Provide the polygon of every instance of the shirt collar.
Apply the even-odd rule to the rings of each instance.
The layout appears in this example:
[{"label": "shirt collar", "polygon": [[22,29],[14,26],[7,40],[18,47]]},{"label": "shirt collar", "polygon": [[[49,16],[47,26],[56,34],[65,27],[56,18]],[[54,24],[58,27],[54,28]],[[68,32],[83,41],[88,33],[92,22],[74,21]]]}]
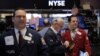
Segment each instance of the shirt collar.
[{"label": "shirt collar", "polygon": [[59,33],[51,26],[50,28],[52,29],[55,34]]},{"label": "shirt collar", "polygon": [[[76,33],[78,30],[78,28],[76,28],[75,31]],[[71,32],[72,32],[72,31],[71,30]]]},{"label": "shirt collar", "polygon": [[[26,32],[27,29],[25,28],[21,30],[20,30],[22,35],[25,36]],[[17,34],[19,30],[15,28],[15,33]]]}]

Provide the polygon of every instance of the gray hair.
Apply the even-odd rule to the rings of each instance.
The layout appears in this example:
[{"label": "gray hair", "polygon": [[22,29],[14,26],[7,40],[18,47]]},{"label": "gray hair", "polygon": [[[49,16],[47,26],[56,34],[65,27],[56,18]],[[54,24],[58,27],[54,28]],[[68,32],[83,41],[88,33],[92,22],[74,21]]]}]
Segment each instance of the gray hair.
[{"label": "gray hair", "polygon": [[64,24],[64,19],[63,18],[59,18],[57,17],[52,20],[52,24],[55,23],[63,22]]}]

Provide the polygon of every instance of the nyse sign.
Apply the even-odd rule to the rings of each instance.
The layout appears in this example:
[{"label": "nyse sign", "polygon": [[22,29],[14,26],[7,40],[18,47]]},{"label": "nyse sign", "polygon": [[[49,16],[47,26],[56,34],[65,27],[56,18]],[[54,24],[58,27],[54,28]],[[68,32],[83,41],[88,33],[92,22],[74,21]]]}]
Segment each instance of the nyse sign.
[{"label": "nyse sign", "polygon": [[49,6],[65,6],[65,0],[49,0],[48,3]]}]

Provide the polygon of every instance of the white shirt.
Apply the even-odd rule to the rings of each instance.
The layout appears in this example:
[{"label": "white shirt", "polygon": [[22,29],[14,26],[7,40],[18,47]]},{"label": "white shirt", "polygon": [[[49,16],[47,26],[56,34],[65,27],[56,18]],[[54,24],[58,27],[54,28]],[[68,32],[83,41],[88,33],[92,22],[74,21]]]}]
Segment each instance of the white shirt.
[{"label": "white shirt", "polygon": [[[18,30],[19,32],[19,30],[15,28],[14,31],[15,29],[15,33],[17,41],[19,42],[19,36],[18,38],[19,34]],[[20,30],[23,37],[24,39],[27,29],[25,28],[21,30]]]},{"label": "white shirt", "polygon": [[72,40],[75,38],[76,34],[76,33],[78,30],[79,29],[75,29],[75,32],[71,31],[70,30]]}]

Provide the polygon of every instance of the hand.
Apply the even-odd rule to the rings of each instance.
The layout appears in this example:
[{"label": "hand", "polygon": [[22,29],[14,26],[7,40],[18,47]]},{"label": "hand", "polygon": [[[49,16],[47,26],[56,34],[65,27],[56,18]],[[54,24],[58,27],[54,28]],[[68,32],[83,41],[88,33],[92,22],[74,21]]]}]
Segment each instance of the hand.
[{"label": "hand", "polygon": [[69,46],[69,41],[65,41],[64,44],[67,49]]},{"label": "hand", "polygon": [[84,56],[89,56],[89,54],[90,53],[86,52],[85,51]]},{"label": "hand", "polygon": [[73,48],[75,44],[73,43],[72,43],[69,48],[70,50],[73,49]]}]

